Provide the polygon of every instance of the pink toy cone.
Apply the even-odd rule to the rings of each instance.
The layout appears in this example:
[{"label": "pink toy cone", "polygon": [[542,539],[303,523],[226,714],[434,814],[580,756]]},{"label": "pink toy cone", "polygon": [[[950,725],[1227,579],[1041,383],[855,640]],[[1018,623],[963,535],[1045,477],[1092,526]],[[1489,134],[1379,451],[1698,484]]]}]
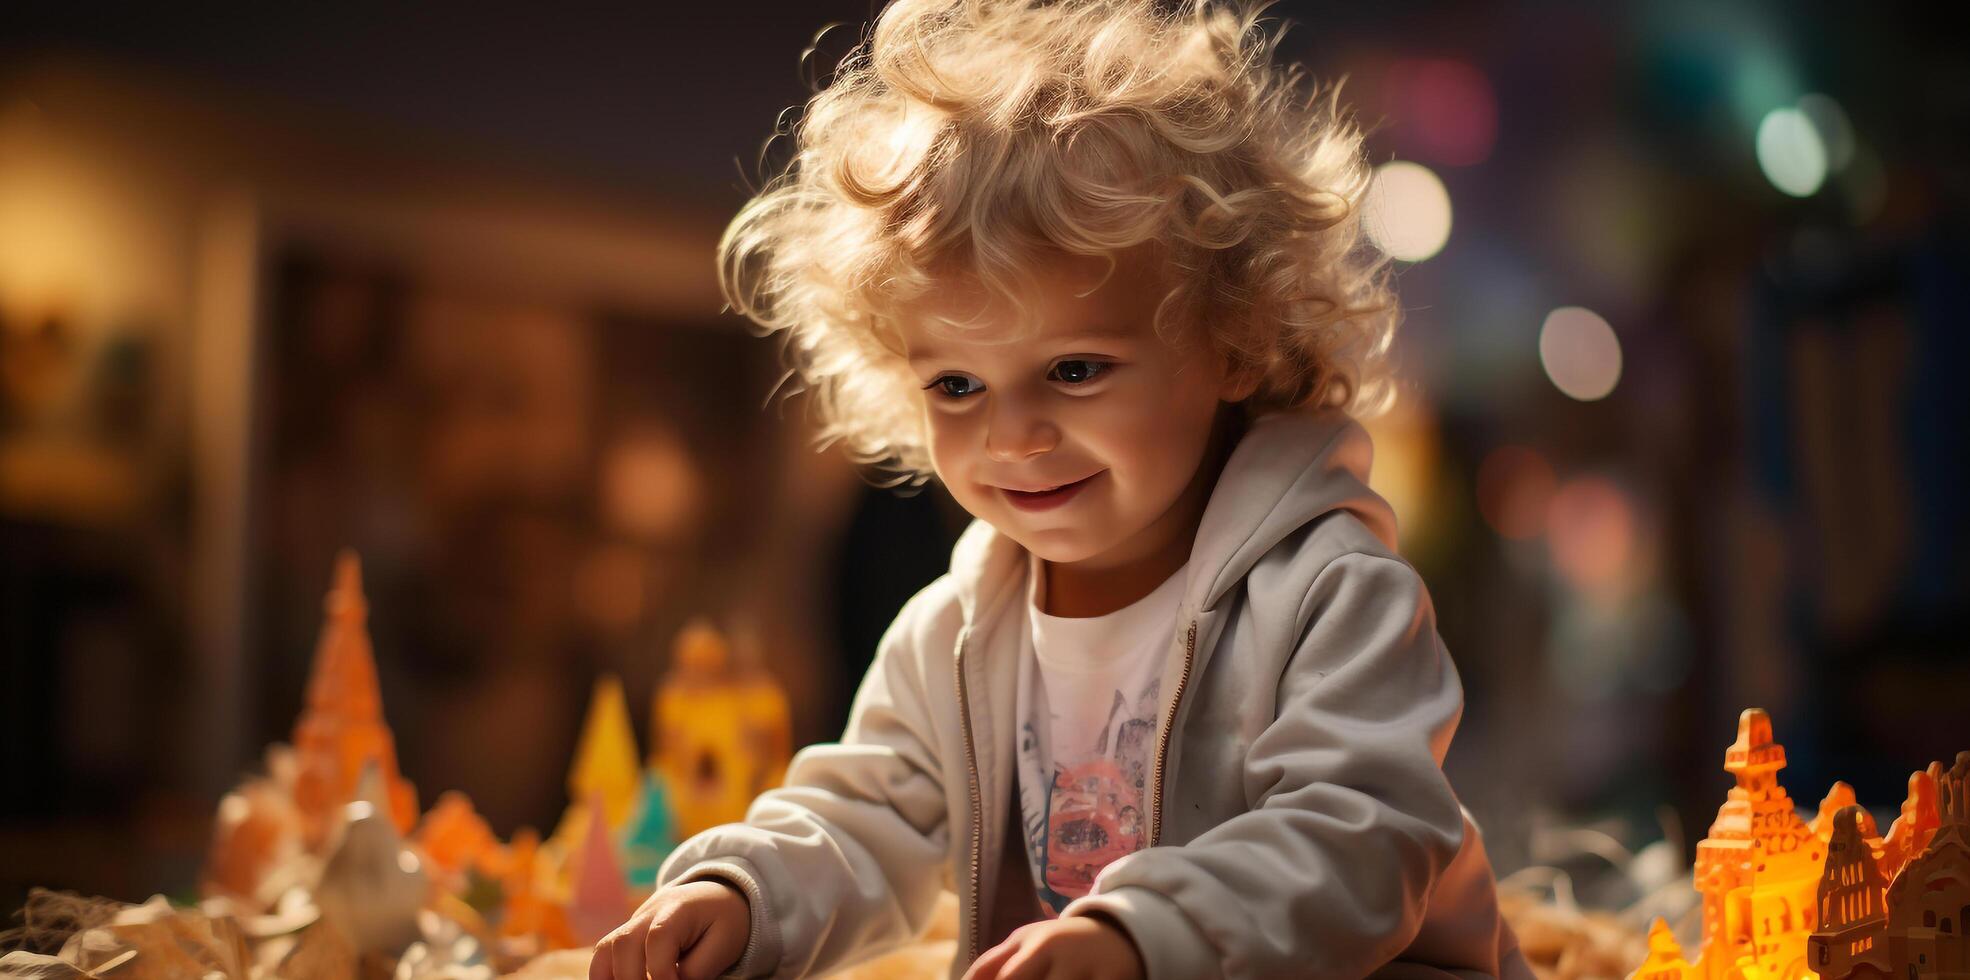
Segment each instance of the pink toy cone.
[{"label": "pink toy cone", "polygon": [[589,826],[576,857],[568,919],[577,939],[584,944],[593,944],[625,921],[631,910],[626,878],[614,850],[613,838],[607,825],[604,805],[600,793],[595,793],[589,799]]}]

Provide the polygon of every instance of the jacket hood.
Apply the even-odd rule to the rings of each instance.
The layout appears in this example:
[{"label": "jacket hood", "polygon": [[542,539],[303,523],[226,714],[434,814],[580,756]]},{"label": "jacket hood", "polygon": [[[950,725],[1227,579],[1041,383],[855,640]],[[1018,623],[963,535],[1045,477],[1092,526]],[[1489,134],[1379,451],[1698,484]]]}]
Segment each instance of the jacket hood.
[{"label": "jacket hood", "polygon": [[[1391,552],[1396,548],[1396,518],[1390,506],[1367,486],[1373,449],[1367,431],[1342,411],[1332,409],[1315,412],[1281,412],[1250,420],[1222,470],[1202,517],[1189,562],[1186,604],[1207,612],[1235,588],[1267,552],[1301,528],[1337,510],[1352,514]],[[1025,550],[981,520],[974,520],[953,549],[951,571],[966,622],[975,622],[979,610],[992,610],[1025,562]]]},{"label": "jacket hood", "polygon": [[1265,554],[1297,530],[1335,511],[1352,513],[1390,551],[1397,549],[1395,512],[1368,485],[1373,446],[1365,429],[1339,409],[1314,413],[1278,413],[1254,419],[1228,459],[1203,516],[1191,557],[1191,593],[1201,611],[1208,611],[1230,592]]}]

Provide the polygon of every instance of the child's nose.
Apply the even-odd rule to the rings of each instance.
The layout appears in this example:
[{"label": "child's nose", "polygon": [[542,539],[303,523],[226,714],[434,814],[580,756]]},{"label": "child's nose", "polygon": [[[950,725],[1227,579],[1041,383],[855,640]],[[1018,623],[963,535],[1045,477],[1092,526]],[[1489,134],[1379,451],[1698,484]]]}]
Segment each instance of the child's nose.
[{"label": "child's nose", "polygon": [[1051,420],[1032,400],[1016,397],[993,398],[989,406],[985,450],[990,459],[1000,462],[1016,462],[1049,452],[1057,446],[1060,434]]}]

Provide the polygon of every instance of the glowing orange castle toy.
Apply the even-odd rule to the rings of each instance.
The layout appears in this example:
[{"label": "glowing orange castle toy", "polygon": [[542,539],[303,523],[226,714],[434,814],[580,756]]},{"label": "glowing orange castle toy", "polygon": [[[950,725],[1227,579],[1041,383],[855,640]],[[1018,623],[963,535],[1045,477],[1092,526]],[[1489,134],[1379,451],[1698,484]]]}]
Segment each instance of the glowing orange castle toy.
[{"label": "glowing orange castle toy", "polygon": [[1725,769],[1737,780],[1696,854],[1695,884],[1702,897],[1703,943],[1696,961],[1689,962],[1664,922],[1656,920],[1649,937],[1649,955],[1630,980],[1903,980],[1970,980],[1970,942],[1961,928],[1970,911],[1970,753],[1962,753],[1948,774],[1937,764],[1912,776],[1902,814],[1885,838],[1876,835],[1874,819],[1854,802],[1852,787],[1836,782],[1810,824],[1801,818],[1776,775],[1785,765],[1784,749],[1773,741],[1770,717],[1758,708],[1741,715],[1737,739],[1726,753]]},{"label": "glowing orange castle toy", "polygon": [[[1910,803],[1886,839],[1873,836],[1874,822],[1860,806],[1845,807],[1837,815],[1831,855],[1818,897],[1823,927],[1813,934],[1808,952],[1813,968],[1825,980],[1957,980],[1970,976],[1970,806],[1970,752],[1962,752],[1946,773],[1938,762],[1911,779]],[[1888,844],[1903,829],[1906,833],[1896,846]]]},{"label": "glowing orange castle toy", "polygon": [[363,594],[359,561],[353,551],[345,550],[338,554],[334,584],[325,601],[326,618],[317,646],[303,712],[297,721],[293,739],[299,770],[293,796],[302,816],[305,838],[311,848],[318,846],[331,830],[335,810],[352,799],[365,765],[374,763],[382,776],[390,817],[400,833],[408,834],[418,818],[415,788],[399,774],[391,731],[384,722],[374,657],[366,623],[367,605]]},{"label": "glowing orange castle toy", "polygon": [[1705,838],[1697,847],[1695,883],[1703,897],[1704,953],[1695,966],[1696,975],[1708,980],[1746,976],[1745,966],[1754,964],[1764,977],[1793,978],[1804,973],[1804,940],[1814,926],[1814,900],[1824,859],[1823,844],[1798,812],[1776,775],[1787,763],[1783,747],[1774,742],[1770,717],[1761,709],[1749,709],[1741,714],[1737,739],[1727,751],[1724,769],[1737,779]]}]

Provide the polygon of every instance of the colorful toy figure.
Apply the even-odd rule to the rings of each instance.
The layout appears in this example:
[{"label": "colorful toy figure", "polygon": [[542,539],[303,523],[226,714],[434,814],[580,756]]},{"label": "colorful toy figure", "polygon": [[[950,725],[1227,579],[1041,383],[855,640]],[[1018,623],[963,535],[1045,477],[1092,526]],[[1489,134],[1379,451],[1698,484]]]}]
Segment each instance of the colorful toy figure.
[{"label": "colorful toy figure", "polygon": [[206,895],[225,895],[258,908],[269,907],[280,896],[264,894],[261,887],[273,868],[295,859],[301,852],[300,817],[290,796],[272,779],[250,779],[222,799],[215,818],[212,845],[201,886]]},{"label": "colorful toy figure", "polygon": [[1686,961],[1672,934],[1659,919],[1651,930],[1649,955],[1630,980],[1866,980],[1943,980],[1970,975],[1970,940],[1963,927],[1970,914],[1970,752],[1959,754],[1947,773],[1938,762],[1912,776],[1902,814],[1884,838],[1845,782],[1833,785],[1811,825],[1800,819],[1775,775],[1786,764],[1783,749],[1772,741],[1771,721],[1764,711],[1750,708],[1741,716],[1737,741],[1727,750],[1725,767],[1737,780],[1706,839],[1698,845],[1696,885],[1703,896],[1703,944],[1695,963]]},{"label": "colorful toy figure", "polygon": [[592,823],[589,807],[603,806],[602,824],[612,835],[629,821],[639,794],[641,777],[637,762],[638,756],[621,681],[611,674],[598,679],[568,778],[569,804],[551,836],[542,846],[541,855],[557,893],[564,895],[571,883],[575,858],[580,852]]},{"label": "colorful toy figure", "polygon": [[626,920],[632,909],[625,878],[603,815],[607,808],[599,798],[592,796],[588,807],[590,823],[574,862],[572,893],[568,908],[568,920],[578,941],[585,945],[591,945]]},{"label": "colorful toy figure", "polygon": [[362,589],[360,565],[355,553],[346,549],[337,556],[335,583],[325,600],[326,617],[317,647],[303,711],[296,724],[293,737],[299,768],[294,797],[303,819],[304,838],[311,849],[323,846],[340,807],[354,798],[365,765],[375,765],[382,777],[388,817],[400,833],[408,833],[418,819],[415,788],[398,773],[393,737],[383,718],[375,663],[366,623],[367,608]]},{"label": "colorful toy figure", "polygon": [[543,896],[537,859],[540,847],[538,833],[530,828],[522,828],[510,842],[502,882],[503,901],[498,930],[501,939],[523,945],[527,954],[543,950],[574,947],[576,943],[563,910]]},{"label": "colorful toy figure", "polygon": [[607,827],[612,831],[620,829],[630,818],[640,790],[638,754],[621,679],[613,675],[604,675],[597,682],[569,779],[570,799],[601,802]]},{"label": "colorful toy figure", "polygon": [[624,864],[630,886],[644,892],[652,890],[662,862],[676,845],[675,821],[665,789],[665,780],[654,771],[645,773],[642,793],[637,812],[623,838]]},{"label": "colorful toy figure", "polygon": [[781,782],[791,754],[790,715],[784,692],[763,672],[734,670],[726,638],[709,624],[699,620],[684,627],[673,645],[673,663],[654,696],[653,741],[656,748],[651,764],[665,779],[679,837],[688,837],[711,826],[741,820],[755,795]]},{"label": "colorful toy figure", "polygon": [[484,819],[476,812],[468,796],[458,791],[447,791],[441,795],[437,803],[424,817],[414,838],[430,861],[434,875],[452,892],[463,891],[468,872],[477,872],[483,876],[492,876],[503,862],[502,848]]}]

